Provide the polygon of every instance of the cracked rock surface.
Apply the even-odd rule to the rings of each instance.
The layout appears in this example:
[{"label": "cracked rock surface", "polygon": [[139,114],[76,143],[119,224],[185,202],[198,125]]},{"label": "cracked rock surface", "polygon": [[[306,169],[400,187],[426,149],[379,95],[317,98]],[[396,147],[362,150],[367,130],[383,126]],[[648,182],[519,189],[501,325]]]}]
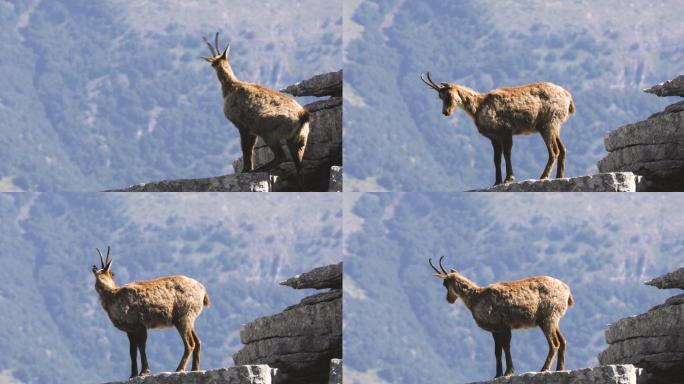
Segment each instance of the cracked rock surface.
[{"label": "cracked rock surface", "polygon": [[251,366],[239,366],[202,371],[188,372],[166,372],[154,375],[129,379],[125,381],[106,383],[109,384],[272,384],[272,372],[271,368],[265,365],[253,365]]},{"label": "cracked rock surface", "polygon": [[134,185],[120,189],[108,190],[108,192],[269,192],[279,190],[280,186],[278,176],[272,175],[268,173],[256,172],[255,173],[233,174],[215,177],[196,179],[188,179],[168,180],[156,182],[144,183]]},{"label": "cracked rock surface", "polygon": [[603,173],[594,175],[560,179],[532,180],[527,180],[520,182],[498,185],[490,188],[473,190],[473,192],[636,192],[640,180],[637,176],[630,172],[615,172],[613,173]]},{"label": "cracked rock surface", "polygon": [[493,380],[474,383],[469,384],[596,384],[600,383],[605,384],[611,383],[616,384],[637,384],[637,380],[639,376],[639,370],[632,365],[608,365],[596,367],[566,371],[531,372],[509,377],[501,377]]},{"label": "cracked rock surface", "polygon": [[240,339],[244,345],[242,349],[233,355],[234,364],[266,364],[279,370],[275,378],[277,384],[288,383],[323,383],[328,382],[331,369],[331,359],[342,358],[342,293],[341,286],[342,263],[315,269],[286,280],[287,285],[303,288],[318,287],[319,289],[333,287],[327,291],[306,297],[297,304],[287,308],[282,312],[274,315],[262,317],[242,326],[240,332]]},{"label": "cracked rock surface", "polygon": [[[632,364],[645,370],[638,384],[676,383],[684,377],[684,293],[667,299],[665,303],[655,306],[646,313],[621,319],[607,328],[605,336],[608,348],[601,352],[598,357],[600,364]],[[652,280],[646,283],[658,287],[677,288],[681,285],[684,268],[678,270]]]}]

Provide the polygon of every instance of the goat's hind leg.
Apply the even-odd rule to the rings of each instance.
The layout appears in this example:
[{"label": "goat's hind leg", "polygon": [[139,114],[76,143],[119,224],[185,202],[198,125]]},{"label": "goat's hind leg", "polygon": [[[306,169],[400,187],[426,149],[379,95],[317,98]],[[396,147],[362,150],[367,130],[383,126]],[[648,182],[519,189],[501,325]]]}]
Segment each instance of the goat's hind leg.
[{"label": "goat's hind leg", "polygon": [[556,330],[556,335],[559,342],[559,346],[557,360],[557,365],[556,370],[561,371],[565,369],[565,358],[566,344],[566,340],[562,334],[559,327]]},{"label": "goat's hind leg", "polygon": [[542,137],[546,145],[548,152],[548,160],[545,168],[540,178],[541,179],[548,179],[552,168],[557,159],[559,155],[559,150],[557,146],[556,137],[555,131],[551,129],[547,128],[547,130],[541,132]]},{"label": "goat's hind leg", "polygon": [[556,178],[564,178],[565,164],[566,152],[566,148],[560,137],[560,132],[556,136],[556,143],[559,150],[559,154],[557,166],[557,171]]},{"label": "goat's hind leg", "polygon": [[255,172],[258,172],[270,170],[276,167],[283,162],[286,158],[285,154],[280,143],[280,140],[276,139],[270,139],[263,137],[264,140],[273,154],[274,154],[274,159],[252,170]]},{"label": "goat's hind leg", "polygon": [[193,326],[192,328],[192,324],[186,322],[175,325],[182,339],[184,346],[184,352],[180,362],[176,370],[177,372],[184,371],[187,365],[187,361],[191,353],[194,349],[194,340],[191,333]]},{"label": "goat's hind leg", "polygon": [[200,370],[200,359],[201,345],[201,341],[193,327],[191,334],[191,335],[194,341],[194,346],[192,358],[192,371],[196,371]]},{"label": "goat's hind leg", "polygon": [[558,328],[556,324],[552,322],[547,322],[540,325],[540,327],[546,338],[549,346],[549,351],[547,357],[541,370],[541,372],[547,371],[549,369],[555,355],[559,348],[559,343],[556,332]]}]

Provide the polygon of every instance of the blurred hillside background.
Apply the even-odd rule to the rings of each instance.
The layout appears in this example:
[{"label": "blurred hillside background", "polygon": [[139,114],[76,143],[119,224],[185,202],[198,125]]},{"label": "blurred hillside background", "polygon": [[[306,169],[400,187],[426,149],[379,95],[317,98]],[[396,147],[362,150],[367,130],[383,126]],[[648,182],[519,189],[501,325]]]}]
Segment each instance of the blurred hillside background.
[{"label": "blurred hillside background", "polygon": [[0,175],[0,190],[69,191],[100,190],[160,179],[205,177],[232,173],[232,161],[241,154],[237,130],[225,119],[219,84],[213,69],[198,57],[209,53],[201,37],[221,32],[221,44],[231,43],[231,62],[238,78],[277,89],[323,72],[340,70],[342,63],[342,3],[313,0],[277,0],[253,2],[245,0],[93,1],[61,0],[0,0],[0,40],[3,50],[0,60]]},{"label": "blurred hillside background", "polygon": [[[561,320],[561,328],[568,341],[567,367],[571,369],[597,365],[597,353],[606,348],[604,332],[607,325],[627,316],[639,314],[660,303],[673,294],[641,284],[645,280],[684,266],[684,224],[680,207],[684,206],[684,196],[659,194],[610,196],[598,194],[485,195],[481,194],[382,194],[346,194],[344,215],[345,271],[344,292],[345,324],[344,332],[345,382],[370,384],[399,383],[461,383],[491,379],[496,372],[492,334],[479,329],[461,300],[449,306],[441,281],[433,277],[427,258],[445,255],[445,267],[456,269],[481,286],[537,275],[551,275],[569,284],[576,303]],[[517,373],[539,370],[549,349],[540,329],[513,332],[512,354]]]},{"label": "blurred hillside background", "polygon": [[[344,39],[345,63],[345,185],[347,190],[456,191],[488,186],[494,183],[491,143],[479,134],[470,118],[460,111],[448,118],[441,115],[441,103],[436,94],[419,80],[420,73],[430,71],[435,82],[454,82],[485,92],[495,88],[551,80],[573,93],[578,113],[562,127],[562,135],[568,148],[567,176],[578,176],[597,172],[596,162],[606,154],[603,144],[603,134],[627,123],[640,121],[674,101],[644,94],[641,89],[684,73],[684,25],[679,18],[684,12],[684,2],[676,0],[651,1],[645,0],[568,1],[512,0],[444,1],[440,0],[345,0]],[[540,177],[547,158],[547,151],[539,135],[514,138],[513,165],[518,180]]]},{"label": "blurred hillside background", "polygon": [[[341,262],[341,195],[330,194],[286,195],[222,194],[0,194],[0,220],[5,228],[0,235],[0,341],[0,351],[4,357],[0,362],[0,382],[6,384],[29,383],[96,383],[125,379],[130,373],[127,336],[113,326],[99,303],[90,266],[100,263],[94,247],[104,250],[111,244],[115,278],[119,284],[177,274],[193,277],[206,286],[212,303],[197,320],[197,330],[203,341],[202,368],[232,366],[232,354],[241,348],[239,326],[258,317],[277,313],[309,294],[310,290],[297,291],[278,285],[280,281],[318,266]],[[175,328],[149,332],[147,352],[152,372],[173,371],[182,355],[182,343]]]}]

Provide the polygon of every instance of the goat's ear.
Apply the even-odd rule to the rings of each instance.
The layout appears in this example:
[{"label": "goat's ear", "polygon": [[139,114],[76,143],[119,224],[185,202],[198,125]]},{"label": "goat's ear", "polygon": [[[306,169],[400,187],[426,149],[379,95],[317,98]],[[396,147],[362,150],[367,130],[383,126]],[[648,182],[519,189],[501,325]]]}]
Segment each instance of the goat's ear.
[{"label": "goat's ear", "polygon": [[452,268],[451,270],[450,268],[450,272],[452,273],[457,272],[457,270]]},{"label": "goat's ear", "polygon": [[107,263],[104,269],[106,272],[110,272],[112,262],[111,258]]},{"label": "goat's ear", "polygon": [[93,265],[92,267],[92,271],[95,275],[97,273],[98,267],[97,269],[96,265]]},{"label": "goat's ear", "polygon": [[436,277],[442,279],[446,279],[446,275],[442,274],[434,274],[431,276]]},{"label": "goat's ear", "polygon": [[200,56],[200,58],[210,63],[212,63],[213,59],[212,61],[212,58],[204,56]]}]

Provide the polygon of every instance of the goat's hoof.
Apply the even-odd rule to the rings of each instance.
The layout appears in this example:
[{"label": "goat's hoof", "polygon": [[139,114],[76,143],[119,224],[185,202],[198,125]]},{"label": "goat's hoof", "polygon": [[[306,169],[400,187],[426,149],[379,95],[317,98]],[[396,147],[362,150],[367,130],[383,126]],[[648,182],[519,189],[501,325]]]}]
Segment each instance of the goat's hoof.
[{"label": "goat's hoof", "polygon": [[510,176],[505,179],[504,184],[510,184],[514,182],[515,181],[515,177],[511,176]]},{"label": "goat's hoof", "polygon": [[514,375],[514,371],[508,371],[504,373],[505,378],[506,377],[509,377]]},{"label": "goat's hoof", "polygon": [[149,369],[147,369],[142,371],[141,371],[139,375],[139,376],[143,377],[141,376],[149,376],[151,373]]}]

